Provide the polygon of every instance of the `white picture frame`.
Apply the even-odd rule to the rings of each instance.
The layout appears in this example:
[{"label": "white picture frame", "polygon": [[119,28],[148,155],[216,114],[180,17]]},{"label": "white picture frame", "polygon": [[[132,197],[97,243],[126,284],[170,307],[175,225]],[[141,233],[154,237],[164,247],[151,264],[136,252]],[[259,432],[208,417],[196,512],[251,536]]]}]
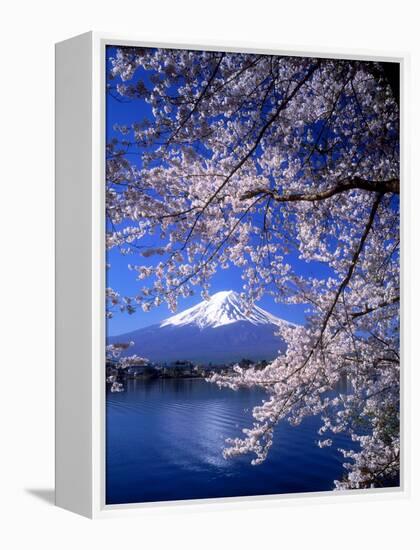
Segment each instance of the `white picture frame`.
[{"label": "white picture frame", "polygon": [[118,514],[135,513],[154,504],[105,505],[105,498],[105,198],[104,194],[105,108],[105,49],[107,45],[125,45],[220,51],[233,51],[347,59],[358,59],[399,62],[401,69],[401,91],[402,153],[401,157],[403,242],[401,277],[404,286],[402,308],[402,374],[401,381],[402,415],[401,435],[403,454],[400,488],[369,490],[356,490],[333,493],[316,493],[254,497],[240,497],[156,504],[160,506],[184,505],[254,506],[279,504],[305,498],[315,502],[345,498],[359,500],[406,497],[409,493],[408,434],[409,429],[407,380],[408,374],[406,333],[403,329],[407,316],[406,273],[406,237],[404,229],[407,225],[407,162],[405,149],[407,126],[407,54],[387,55],[363,51],[309,51],[293,47],[254,47],[248,44],[167,44],[159,42],[149,42],[99,33],[90,32],[56,44],[56,505],[90,518],[107,517]]}]

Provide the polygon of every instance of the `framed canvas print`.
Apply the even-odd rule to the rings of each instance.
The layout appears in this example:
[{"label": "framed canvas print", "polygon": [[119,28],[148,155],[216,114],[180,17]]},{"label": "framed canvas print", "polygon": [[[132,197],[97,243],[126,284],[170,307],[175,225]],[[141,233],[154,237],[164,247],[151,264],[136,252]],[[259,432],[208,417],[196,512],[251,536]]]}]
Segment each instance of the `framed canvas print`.
[{"label": "framed canvas print", "polygon": [[402,414],[404,410],[400,334],[400,213],[401,167],[402,57],[276,50],[241,47],[153,44],[88,33],[57,45],[56,66],[57,295],[56,442],[56,504],[91,517],[152,503],[194,502],[259,497],[360,495],[364,499],[386,492],[402,492],[406,481]]}]

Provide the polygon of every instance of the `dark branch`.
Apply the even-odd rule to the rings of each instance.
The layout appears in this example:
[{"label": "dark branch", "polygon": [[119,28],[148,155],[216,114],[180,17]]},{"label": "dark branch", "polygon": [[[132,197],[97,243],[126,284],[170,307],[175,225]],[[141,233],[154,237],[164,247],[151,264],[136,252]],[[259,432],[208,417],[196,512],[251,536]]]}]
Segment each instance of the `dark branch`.
[{"label": "dark branch", "polygon": [[363,233],[356,249],[353,255],[346,275],[342,281],[336,292],[333,300],[326,314],[322,323],[320,333],[314,345],[311,349],[304,362],[290,374],[286,378],[286,380],[300,371],[305,368],[315,351],[322,342],[324,334],[330,319],[333,314],[338,301],[341,295],[349,283],[359,260],[360,255],[364,247],[366,240],[371,229],[378,209],[384,193],[378,193],[373,205]]},{"label": "dark branch", "polygon": [[274,200],[278,202],[296,202],[300,201],[313,202],[324,200],[341,193],[357,189],[373,192],[388,193],[399,194],[399,178],[395,178],[383,181],[371,181],[357,177],[341,180],[336,186],[326,190],[310,193],[293,193],[281,195],[274,190],[261,188],[249,191],[240,197],[243,200],[249,199],[259,195],[269,196]]},{"label": "dark branch", "polygon": [[324,319],[321,330],[320,336],[318,340],[318,344],[322,339],[323,335],[340,296],[350,281],[364,246],[365,242],[373,224],[374,219],[383,195],[383,194],[379,192],[374,202],[365,228],[356,250],[352,258],[347,274],[340,284],[333,301]]},{"label": "dark branch", "polygon": [[353,319],[366,315],[375,311],[379,309],[381,309],[399,302],[400,298],[398,296],[387,302],[382,302],[375,307],[366,307],[364,310],[350,314],[350,315]]}]

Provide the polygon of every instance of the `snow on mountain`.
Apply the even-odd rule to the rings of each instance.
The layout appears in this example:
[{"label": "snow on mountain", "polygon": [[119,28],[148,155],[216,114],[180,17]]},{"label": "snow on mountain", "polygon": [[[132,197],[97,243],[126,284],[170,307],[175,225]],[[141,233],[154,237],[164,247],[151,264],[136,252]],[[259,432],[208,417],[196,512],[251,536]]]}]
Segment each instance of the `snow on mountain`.
[{"label": "snow on mountain", "polygon": [[246,313],[239,294],[232,290],[218,292],[211,297],[209,301],[204,301],[195,306],[169,318],[163,321],[160,326],[182,326],[190,324],[194,324],[201,328],[217,327],[241,321],[245,321],[255,325],[262,324],[281,324],[286,321],[281,320],[259,307],[254,305],[250,311]]},{"label": "snow on mountain", "polygon": [[147,327],[125,334],[108,338],[109,343],[135,342],[125,354],[137,354],[156,362],[170,362],[180,360],[187,360],[200,363],[224,364],[246,358],[254,361],[274,359],[278,354],[285,352],[285,343],[276,333],[281,325],[293,326],[292,324],[278,318],[256,305],[247,311],[238,293],[231,290],[215,293],[208,301],[203,301],[195,306],[168,318],[159,324]]}]

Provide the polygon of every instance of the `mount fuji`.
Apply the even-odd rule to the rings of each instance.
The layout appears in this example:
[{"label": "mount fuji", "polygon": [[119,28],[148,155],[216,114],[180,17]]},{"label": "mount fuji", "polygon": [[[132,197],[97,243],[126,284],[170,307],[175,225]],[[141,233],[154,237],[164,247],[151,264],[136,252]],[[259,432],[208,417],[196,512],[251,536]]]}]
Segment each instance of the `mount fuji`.
[{"label": "mount fuji", "polygon": [[156,362],[166,362],[185,360],[205,364],[225,364],[245,358],[255,361],[273,359],[280,353],[285,352],[285,342],[275,334],[280,326],[294,326],[293,324],[278,318],[254,304],[250,311],[246,311],[238,293],[231,290],[219,292],[195,306],[168,318],[158,324],[136,330],[132,332],[108,338],[108,343],[114,344],[132,341],[134,344],[127,350],[127,354],[137,354]]}]

